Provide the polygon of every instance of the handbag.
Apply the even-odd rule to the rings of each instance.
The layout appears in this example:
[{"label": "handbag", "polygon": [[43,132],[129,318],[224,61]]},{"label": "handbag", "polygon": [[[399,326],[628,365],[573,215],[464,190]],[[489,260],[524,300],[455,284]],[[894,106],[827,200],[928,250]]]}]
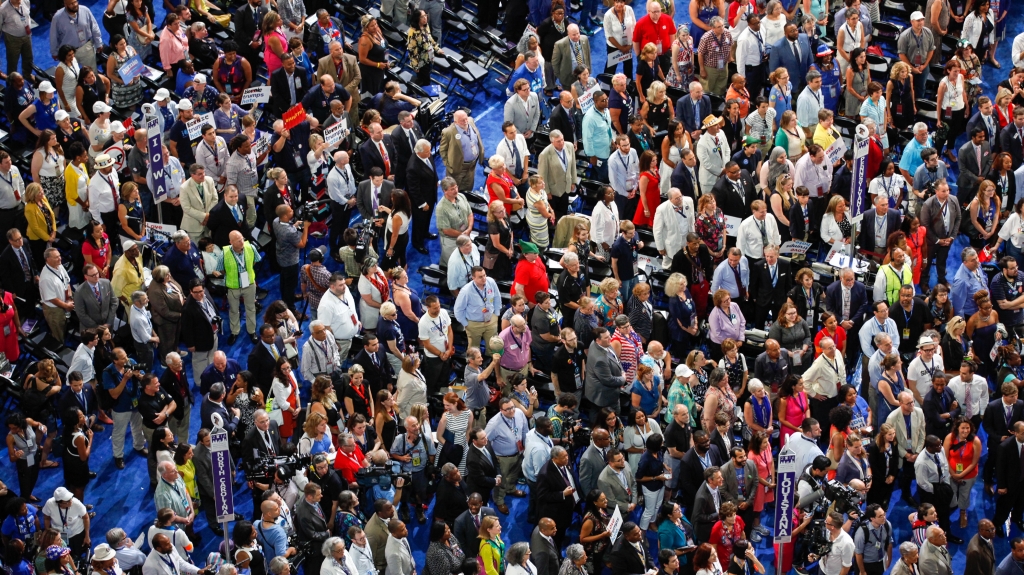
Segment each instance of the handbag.
[{"label": "handbag", "polygon": [[284,424],[283,417],[283,410],[279,408],[274,408],[274,390],[272,386],[270,392],[268,395],[265,405],[265,409],[268,413],[269,419],[280,426]]},{"label": "handbag", "polygon": [[499,255],[499,253],[492,253],[488,250],[485,250],[484,255],[482,262],[482,268],[489,270],[493,270]]}]

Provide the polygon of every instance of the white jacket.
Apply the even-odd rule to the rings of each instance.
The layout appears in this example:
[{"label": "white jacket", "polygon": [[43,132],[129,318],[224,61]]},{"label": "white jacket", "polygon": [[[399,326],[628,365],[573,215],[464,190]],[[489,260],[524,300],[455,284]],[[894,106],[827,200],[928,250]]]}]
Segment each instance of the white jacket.
[{"label": "white jacket", "polygon": [[615,240],[619,232],[619,216],[617,204],[613,202],[606,206],[603,201],[599,201],[593,210],[591,217],[591,238],[597,244],[599,252],[604,253],[604,250],[600,248],[602,243],[607,243],[610,247]]},{"label": "white jacket", "polygon": [[682,216],[675,211],[675,206],[669,201],[663,201],[655,211],[653,229],[655,243],[658,250],[666,252],[662,257],[662,267],[667,270],[671,268],[673,255],[686,245],[686,237],[694,228],[695,215],[692,198],[682,196]]},{"label": "white jacket", "polygon": [[[982,18],[978,17],[975,11],[971,11],[966,17],[963,23],[962,38],[967,39],[976,50],[979,45],[983,26],[983,22]],[[993,26],[993,30],[988,37],[988,41],[990,45],[995,39],[994,31],[995,25],[993,14],[990,9],[986,17]]]}]

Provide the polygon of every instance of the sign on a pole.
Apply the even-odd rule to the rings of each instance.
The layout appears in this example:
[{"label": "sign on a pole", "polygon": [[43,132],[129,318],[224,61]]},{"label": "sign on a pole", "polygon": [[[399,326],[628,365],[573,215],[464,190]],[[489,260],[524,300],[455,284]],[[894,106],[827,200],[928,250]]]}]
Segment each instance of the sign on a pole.
[{"label": "sign on a pole", "polygon": [[147,141],[150,172],[152,176],[153,184],[151,191],[155,202],[159,203],[166,199],[167,191],[164,169],[164,159],[162,151],[162,132],[160,128],[158,116],[154,113],[146,115]]},{"label": "sign on a pole", "polygon": [[867,209],[867,189],[868,185],[867,166],[870,141],[867,128],[861,123],[856,129],[853,146],[854,150],[854,166],[850,192],[851,204],[851,218],[858,216]]},{"label": "sign on a pole", "polygon": [[784,448],[778,458],[777,484],[775,497],[774,538],[774,543],[787,543],[792,540],[794,509],[796,503],[797,469],[797,455],[790,449]]},{"label": "sign on a pole", "polygon": [[211,435],[212,473],[213,471],[214,504],[218,521],[222,523],[233,520],[234,516],[233,489],[231,473],[231,456],[229,450],[229,441],[227,431],[216,427]]},{"label": "sign on a pole", "polygon": [[614,512],[607,525],[607,528],[610,534],[610,541],[613,542],[616,540],[618,533],[621,528],[623,521],[620,510],[617,505]]}]

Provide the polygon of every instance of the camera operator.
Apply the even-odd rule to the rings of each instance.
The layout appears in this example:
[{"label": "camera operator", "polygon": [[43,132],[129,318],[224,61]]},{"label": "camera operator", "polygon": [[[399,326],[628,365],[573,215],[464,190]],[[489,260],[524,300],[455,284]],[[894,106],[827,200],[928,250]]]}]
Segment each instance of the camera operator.
[{"label": "camera operator", "polygon": [[280,268],[280,286],[282,299],[291,309],[295,310],[295,296],[298,280],[299,251],[306,247],[311,221],[293,222],[294,211],[287,203],[277,206],[275,213],[277,217],[273,223],[276,240],[277,261]]},{"label": "camera operator", "polygon": [[548,409],[547,415],[552,425],[551,439],[555,445],[563,445],[570,449],[573,444],[573,433],[582,429],[582,425],[577,418],[575,410],[578,405],[578,400],[574,393],[564,392],[557,396],[557,404]]},{"label": "camera operator", "polygon": [[[324,495],[319,485],[311,481],[303,488],[304,499],[297,504],[295,511],[296,529],[301,540],[309,545],[309,550],[302,564],[304,573],[308,575],[319,575],[324,556],[321,552],[321,546],[330,536],[330,528],[326,519],[326,512],[321,506],[320,502]],[[333,520],[333,511],[330,516]]]},{"label": "camera operator", "polygon": [[[368,493],[370,501],[385,500],[392,503],[395,507],[399,506],[402,496],[402,490],[405,483],[405,478],[401,477],[393,477],[390,473],[381,475],[376,483],[369,489]],[[381,450],[372,452],[370,459],[373,467],[382,467],[390,464],[387,453]]]},{"label": "camera operator", "polygon": [[406,433],[395,438],[390,450],[392,459],[399,461],[403,472],[411,474],[410,479],[413,488],[405,495],[405,502],[414,509],[418,522],[422,524],[426,521],[424,512],[428,505],[426,469],[428,465],[433,466],[434,458],[436,454],[433,440],[420,433],[420,423],[415,417],[410,416],[405,419],[405,427]]},{"label": "camera operator", "polygon": [[853,540],[847,532],[843,530],[843,514],[836,512],[830,512],[825,519],[825,526],[831,546],[828,552],[819,557],[813,554],[808,555],[809,562],[819,561],[819,570],[822,575],[847,575],[853,565],[855,546]]},{"label": "camera operator", "polygon": [[[829,458],[823,455],[817,455],[800,476],[797,486],[797,501],[796,508],[806,514],[800,525],[806,530],[813,520],[821,521],[825,517],[829,502],[825,498],[825,493],[822,485],[831,464]],[[794,549],[793,558],[794,566],[799,567],[803,566],[808,553],[809,541],[807,537],[794,538]]]},{"label": "camera operator", "polygon": [[859,572],[863,575],[882,575],[886,565],[891,563],[893,548],[893,529],[886,517],[885,510],[878,504],[870,504],[864,514],[865,520],[854,534],[855,556]]},{"label": "camera operator", "polygon": [[308,468],[306,475],[309,482],[317,484],[323,490],[323,496],[331,502],[329,506],[325,504],[324,512],[328,529],[334,529],[334,519],[337,509],[337,498],[346,487],[341,477],[335,470],[331,468],[331,463],[323,453],[312,456],[312,464]]},{"label": "camera operator", "polygon": [[288,545],[288,535],[285,529],[276,523],[281,514],[281,507],[274,501],[267,500],[262,503],[260,508],[262,513],[260,520],[256,522],[255,526],[257,534],[257,539],[261,546],[265,557],[268,561],[276,557],[290,558],[297,553],[296,548]]},{"label": "camera operator", "polygon": [[115,403],[112,414],[114,422],[112,439],[115,464],[118,469],[124,469],[124,442],[126,429],[130,422],[134,449],[144,455],[148,455],[145,449],[145,440],[142,417],[134,404],[139,390],[139,380],[142,376],[142,372],[130,367],[128,355],[123,348],[114,348],[113,353],[113,361],[103,372],[102,378],[103,388],[107,390],[111,398]]}]

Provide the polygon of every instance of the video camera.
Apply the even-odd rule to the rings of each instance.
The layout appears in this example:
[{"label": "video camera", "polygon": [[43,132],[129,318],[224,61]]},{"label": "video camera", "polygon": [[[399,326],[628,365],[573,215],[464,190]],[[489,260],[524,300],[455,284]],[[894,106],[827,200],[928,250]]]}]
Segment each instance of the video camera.
[{"label": "video camera", "polygon": [[358,264],[362,264],[374,245],[376,236],[377,235],[371,222],[364,222],[354,226],[358,233],[358,242],[355,251],[355,259]]},{"label": "video camera", "polygon": [[[582,425],[579,419],[572,415],[564,415],[563,420],[562,429],[565,437],[570,440],[573,451],[585,449],[590,445],[592,433],[591,429]],[[580,425],[580,429],[575,429],[578,424]]]},{"label": "video camera", "polygon": [[379,485],[384,489],[388,489],[393,483],[395,478],[404,478],[406,482],[411,481],[411,474],[401,472],[401,462],[391,461],[383,465],[374,465],[367,468],[363,468],[356,471],[356,482],[362,489],[371,489],[375,486]]},{"label": "video camera", "polygon": [[860,493],[851,487],[834,479],[827,482],[823,485],[824,497],[833,504],[836,511],[845,515],[853,512],[859,514],[860,508],[863,498]]},{"label": "video camera", "polygon": [[308,201],[298,206],[295,216],[296,221],[311,222],[317,222],[325,220],[330,215],[330,211],[327,199]]},{"label": "video camera", "polygon": [[814,554],[820,558],[826,555],[831,551],[832,543],[823,518],[819,518],[813,520],[804,533],[803,537],[804,549],[808,554]]},{"label": "video camera", "polygon": [[300,469],[311,464],[311,456],[301,457],[293,455],[289,456],[263,456],[255,459],[245,466],[246,480],[266,484],[272,483],[279,467],[286,466],[294,470]]}]

